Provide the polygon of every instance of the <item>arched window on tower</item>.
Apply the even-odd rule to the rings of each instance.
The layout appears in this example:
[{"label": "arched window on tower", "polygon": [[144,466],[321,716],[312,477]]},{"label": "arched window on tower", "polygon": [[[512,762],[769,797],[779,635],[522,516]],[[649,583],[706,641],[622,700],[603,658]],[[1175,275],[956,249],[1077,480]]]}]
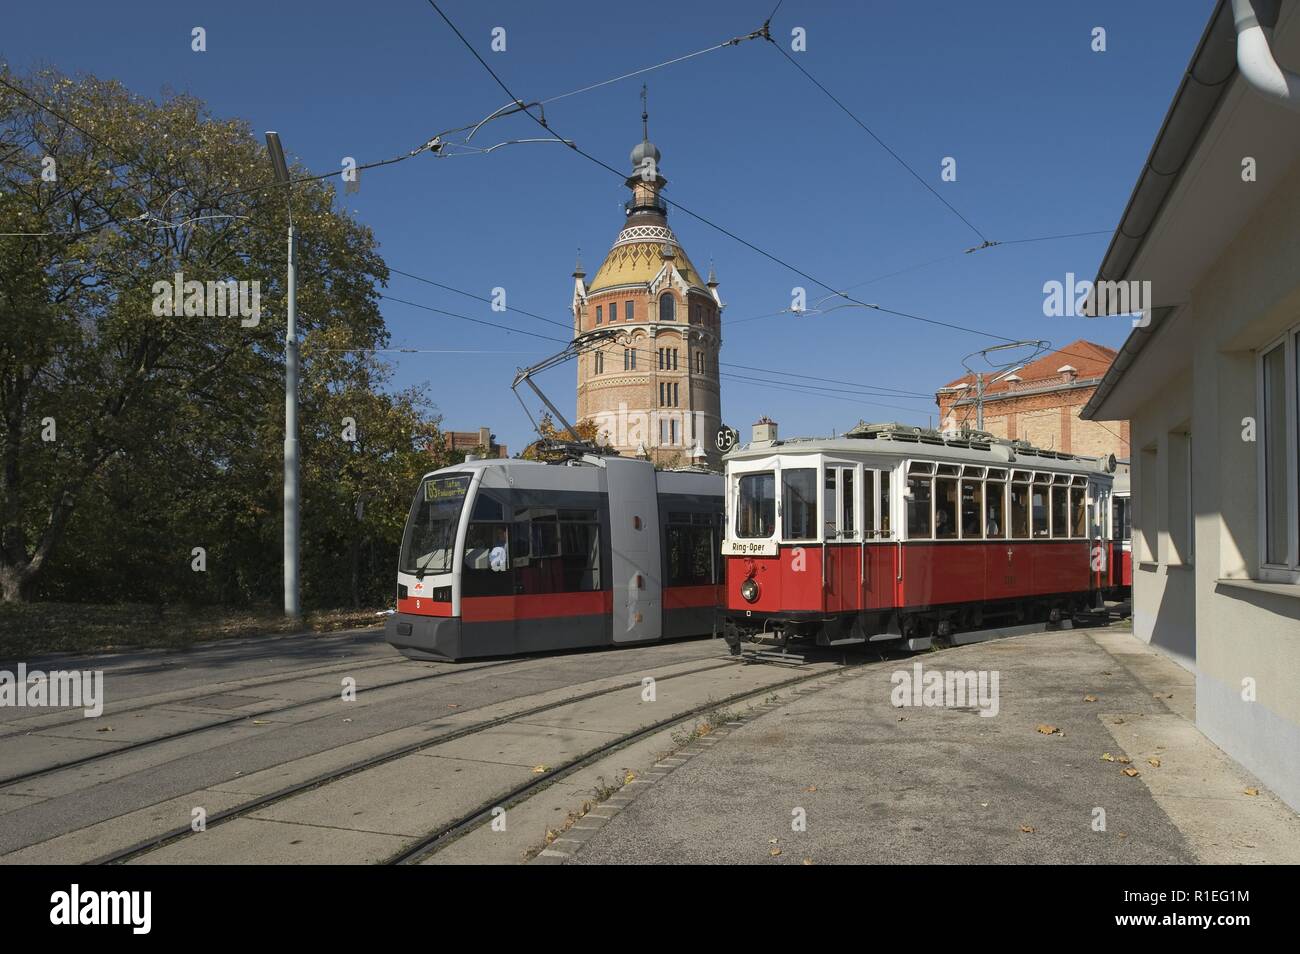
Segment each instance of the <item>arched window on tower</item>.
[{"label": "arched window on tower", "polygon": [[675,320],[675,302],[671,293],[664,293],[659,300],[659,321],[671,321]]}]

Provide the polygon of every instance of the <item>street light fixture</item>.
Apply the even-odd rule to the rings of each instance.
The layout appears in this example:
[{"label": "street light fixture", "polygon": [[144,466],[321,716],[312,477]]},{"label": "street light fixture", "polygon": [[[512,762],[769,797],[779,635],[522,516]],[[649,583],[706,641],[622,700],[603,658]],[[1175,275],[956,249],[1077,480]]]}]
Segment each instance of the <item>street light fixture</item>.
[{"label": "street light fixture", "polygon": [[296,318],[296,239],[292,216],[289,172],[278,134],[268,130],[266,140],[276,183],[284,187],[289,211],[288,239],[285,404],[285,422],[283,496],[283,576],[285,616],[292,619],[301,618],[299,551],[300,532],[298,411],[297,400],[299,365]]}]

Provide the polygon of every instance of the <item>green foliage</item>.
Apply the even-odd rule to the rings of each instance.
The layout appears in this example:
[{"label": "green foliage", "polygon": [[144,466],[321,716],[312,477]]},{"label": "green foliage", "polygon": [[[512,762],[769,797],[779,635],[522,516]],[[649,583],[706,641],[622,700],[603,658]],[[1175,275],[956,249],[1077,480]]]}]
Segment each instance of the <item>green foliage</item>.
[{"label": "green foliage", "polygon": [[[0,86],[0,233],[24,233],[0,239],[0,599],[246,603],[277,600],[281,591],[283,391],[287,203],[283,187],[273,187],[266,150],[243,122],[213,118],[200,101],[181,94],[156,103],[133,95],[115,83],[45,71],[20,78],[0,67],[0,76],[94,135],[88,136],[8,89]],[[385,391],[390,369],[365,350],[388,346],[377,295],[388,274],[371,232],[335,207],[333,185],[318,181],[294,183],[291,208],[298,237],[298,318],[302,366],[300,398],[304,599],[311,606],[389,602],[401,527],[419,474],[449,462],[438,433],[438,418],[426,394]],[[261,321],[245,328],[238,317],[155,316],[153,286],[178,272],[188,280],[260,282]],[[195,546],[206,549],[206,573],[190,569]],[[43,158],[55,158],[57,180],[42,179]],[[356,420],[356,441],[343,440],[344,417]],[[41,439],[48,418],[53,418],[57,440]]]}]

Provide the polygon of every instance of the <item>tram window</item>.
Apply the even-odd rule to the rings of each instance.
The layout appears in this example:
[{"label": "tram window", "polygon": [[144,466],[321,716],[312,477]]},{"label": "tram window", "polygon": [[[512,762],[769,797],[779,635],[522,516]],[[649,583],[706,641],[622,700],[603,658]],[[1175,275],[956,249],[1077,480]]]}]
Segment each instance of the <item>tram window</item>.
[{"label": "tram window", "polygon": [[1025,483],[1012,483],[1010,498],[1010,523],[1012,537],[1018,539],[1027,539],[1031,536],[1030,531],[1030,486]]},{"label": "tram window", "polygon": [[559,525],[552,514],[549,518],[536,517],[530,521],[529,526],[530,554],[532,558],[556,557],[560,555]]},{"label": "tram window", "polygon": [[909,539],[925,539],[931,537],[931,478],[911,476],[907,480],[907,531]]},{"label": "tram window", "polygon": [[841,524],[842,536],[851,538],[856,536],[855,527],[854,471],[846,468],[842,472],[843,476],[841,492],[842,496],[842,505]]},{"label": "tram window", "polygon": [[981,539],[983,535],[982,527],[983,485],[982,481],[964,480],[961,486],[961,530],[963,539]]},{"label": "tram window", "polygon": [[470,476],[428,477],[417,493],[404,531],[399,561],[400,571],[407,573],[445,573],[452,569],[456,533],[464,500],[470,481]]},{"label": "tram window", "polygon": [[957,524],[957,494],[958,480],[941,477],[936,480],[935,507],[935,538],[940,539],[956,539],[958,535]]},{"label": "tram window", "polygon": [[492,521],[501,522],[505,520],[504,506],[501,501],[493,498],[490,494],[480,490],[477,495],[471,517],[472,521]]},{"label": "tram window", "polygon": [[1071,535],[1077,537],[1087,536],[1087,511],[1084,488],[1075,487],[1070,490],[1072,518],[1072,526]]},{"label": "tram window", "polygon": [[879,487],[880,519],[880,534],[884,537],[891,537],[890,513],[891,515],[890,497],[891,471],[881,471]]},{"label": "tram window", "polygon": [[744,474],[740,477],[736,524],[736,537],[750,539],[771,537],[775,530],[775,478],[772,472]]},{"label": "tram window", "polygon": [[784,540],[817,540],[817,498],[816,494],[817,472],[815,468],[797,468],[782,471],[782,535]]},{"label": "tram window", "polygon": [[877,535],[875,523],[876,491],[874,476],[877,472],[870,470],[864,470],[863,493],[864,507],[862,517],[862,529],[864,538],[870,538]]},{"label": "tram window", "polygon": [[1005,513],[1006,483],[1002,480],[990,480],[985,483],[985,536],[991,539],[1002,538],[1006,536]]},{"label": "tram window", "polygon": [[838,534],[840,526],[838,519],[837,482],[837,470],[828,466],[825,472],[825,477],[823,499],[823,513],[825,517],[825,533],[828,540],[835,538]]},{"label": "tram window", "polygon": [[463,558],[462,593],[466,597],[511,595],[515,592],[512,561],[519,552],[526,552],[527,548],[507,523],[475,522],[468,526]]},{"label": "tram window", "polygon": [[515,592],[524,595],[571,592],[586,592],[600,589],[600,559],[599,528],[595,510],[567,510],[538,512],[534,510],[517,510],[513,541],[518,541],[511,553],[515,577]]},{"label": "tram window", "polygon": [[1031,499],[1033,538],[1048,538],[1048,487],[1042,487],[1034,486]]},{"label": "tram window", "polygon": [[716,530],[710,526],[690,525],[674,525],[670,523],[667,529],[668,582],[670,586],[709,585],[718,582]]},{"label": "tram window", "polygon": [[1112,496],[1112,539],[1119,541],[1129,540],[1130,536],[1129,498]]},{"label": "tram window", "polygon": [[1051,537],[1056,538],[1064,538],[1069,536],[1069,487],[1053,486],[1051,490]]}]

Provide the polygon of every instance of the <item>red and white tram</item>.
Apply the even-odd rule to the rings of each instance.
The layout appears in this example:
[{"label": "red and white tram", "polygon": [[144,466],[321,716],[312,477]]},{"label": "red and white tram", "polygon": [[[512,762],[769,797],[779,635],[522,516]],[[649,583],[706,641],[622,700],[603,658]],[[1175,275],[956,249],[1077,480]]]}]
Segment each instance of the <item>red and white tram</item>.
[{"label": "red and white tram", "polygon": [[1048,620],[1098,604],[1110,582],[1107,571],[1113,458],[1102,460],[1043,450],[978,434],[951,439],[933,431],[899,425],[861,425],[842,438],[777,440],[773,424],[767,440],[755,441],[726,455],[727,516],[723,549],[727,565],[724,634],[735,653],[742,638],[814,638],[820,646],[901,638],[911,650],[929,647],[932,638],[989,626]]},{"label": "red and white tram", "polygon": [[590,455],[558,464],[505,459],[475,460],[426,474],[419,486],[407,521],[399,557],[397,612],[387,621],[386,639],[409,658],[455,659],[629,643],[712,633],[721,592],[722,477],[696,471],[658,471],[647,461]]},{"label": "red and white tram", "polygon": [[1109,541],[1109,556],[1106,569],[1106,596],[1111,599],[1126,600],[1130,598],[1132,583],[1131,502],[1129,461],[1125,460],[1118,463],[1110,498]]}]

